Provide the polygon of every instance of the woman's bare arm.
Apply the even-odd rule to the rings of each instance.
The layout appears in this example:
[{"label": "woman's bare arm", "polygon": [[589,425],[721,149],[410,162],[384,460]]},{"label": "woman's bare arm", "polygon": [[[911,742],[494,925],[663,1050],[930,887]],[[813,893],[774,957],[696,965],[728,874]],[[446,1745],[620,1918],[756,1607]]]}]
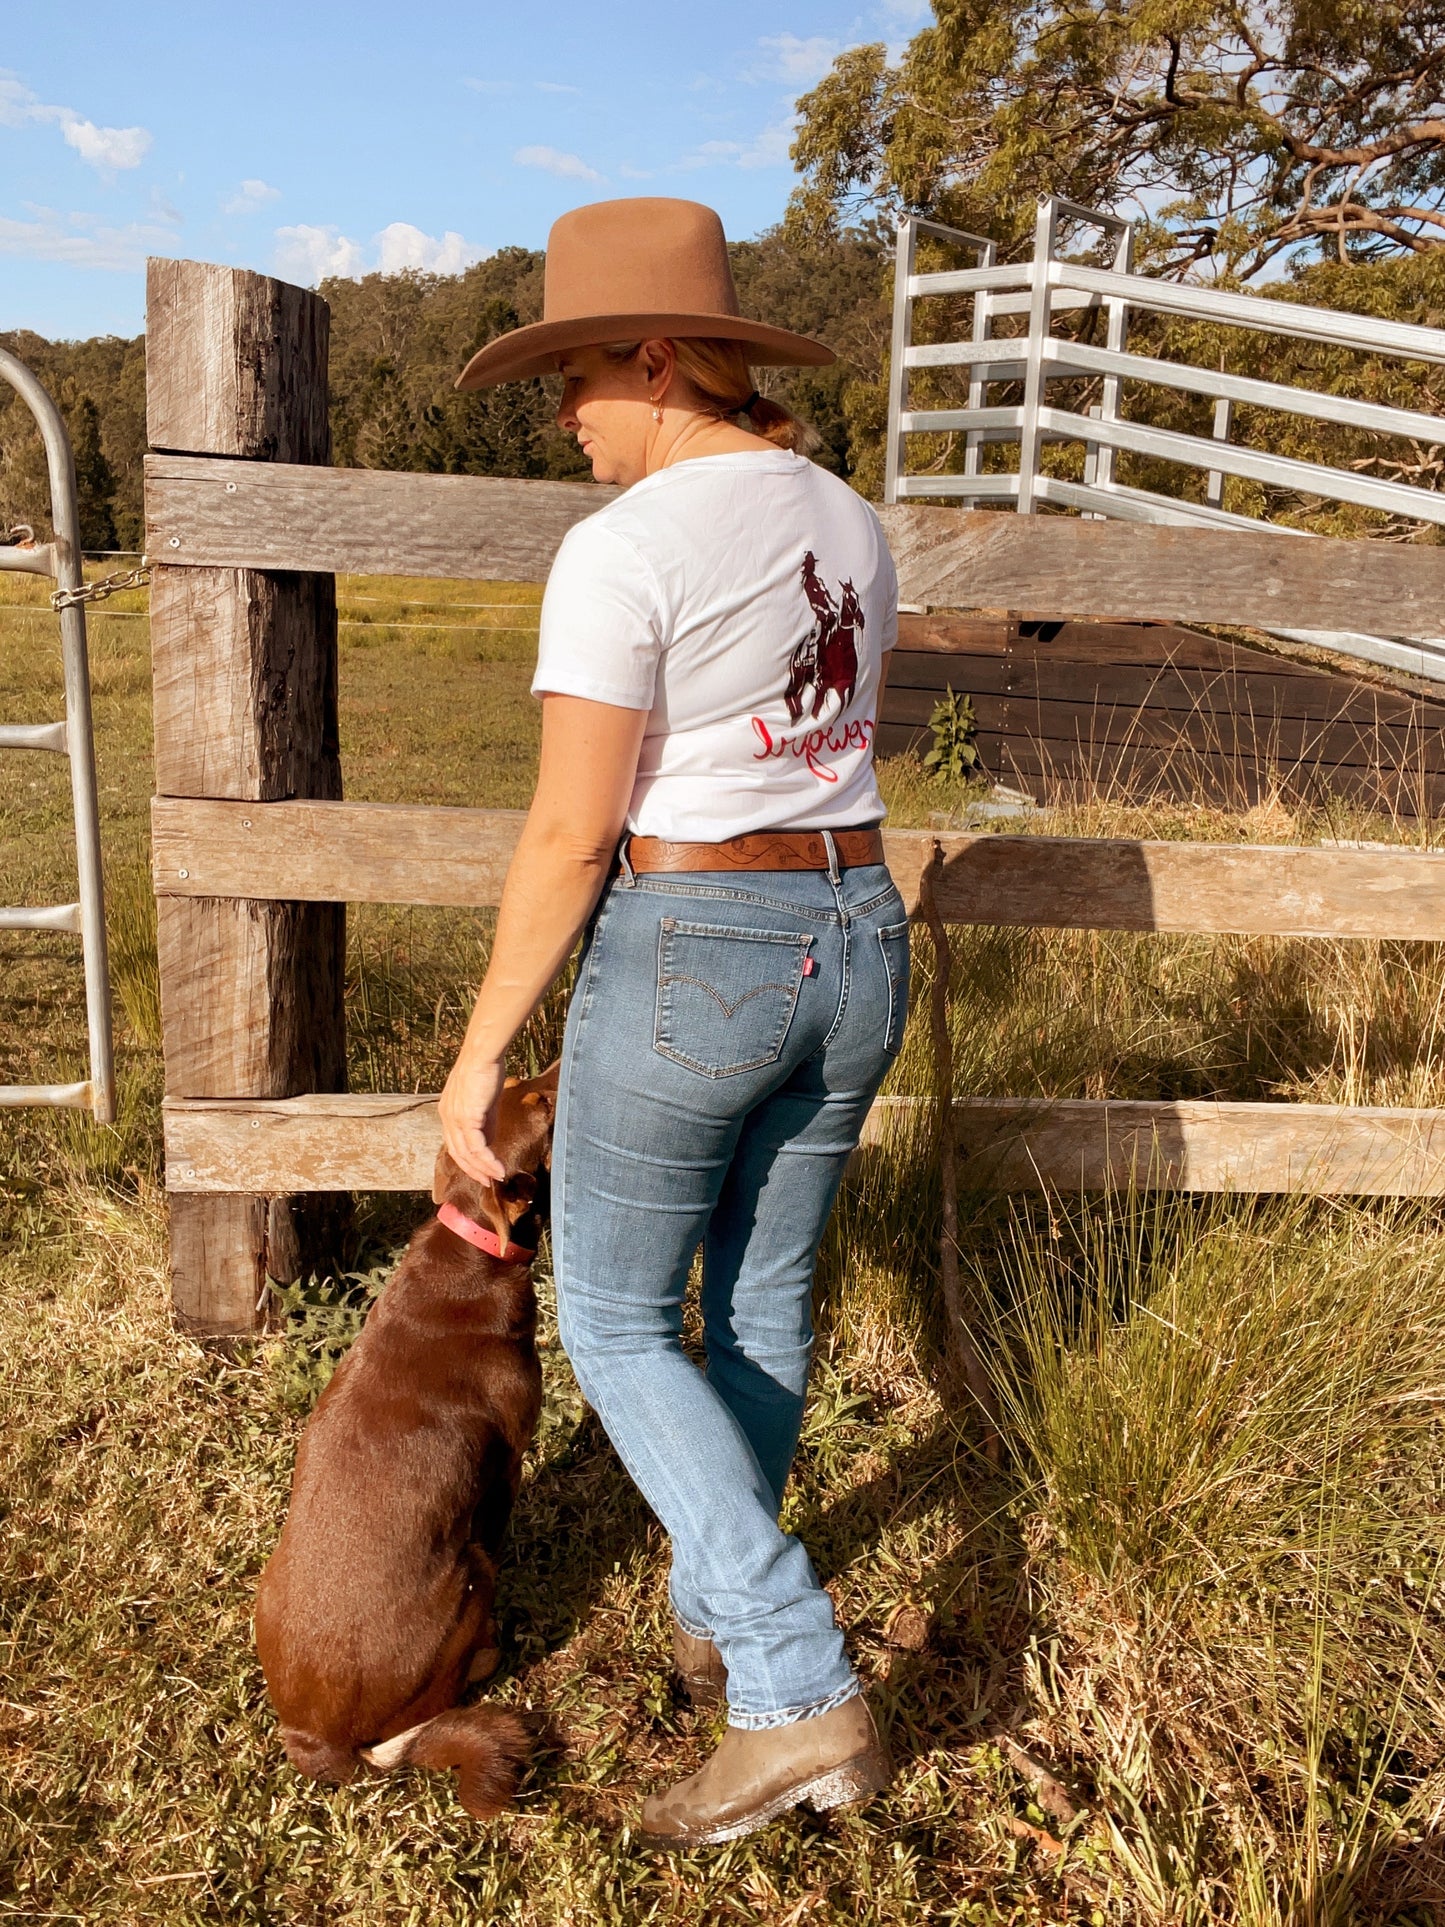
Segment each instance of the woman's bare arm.
[{"label": "woman's bare arm", "polygon": [[540,768],[533,800],[504,886],[492,956],[456,1062],[442,1094],[440,1112],[447,1149],[460,1167],[481,1182],[505,1175],[489,1147],[488,1135],[509,1045],[561,970],[600,894],[616,848],[633,787],[648,712],[562,695],[544,696]]}]

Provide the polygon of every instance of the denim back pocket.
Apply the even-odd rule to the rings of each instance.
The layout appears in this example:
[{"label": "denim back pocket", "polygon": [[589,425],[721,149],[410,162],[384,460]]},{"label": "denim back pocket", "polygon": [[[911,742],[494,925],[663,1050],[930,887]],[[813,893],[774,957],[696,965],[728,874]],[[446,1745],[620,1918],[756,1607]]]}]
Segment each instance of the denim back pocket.
[{"label": "denim back pocket", "polygon": [[719,1077],[760,1069],[780,1056],[799,996],[810,942],[808,935],[683,922],[669,917],[660,926],[654,1047],[658,1052],[702,1076]]},{"label": "denim back pocket", "polygon": [[877,930],[889,991],[889,1010],[884,1049],[891,1055],[896,1054],[901,1046],[908,1013],[910,972],[909,923],[905,921]]}]

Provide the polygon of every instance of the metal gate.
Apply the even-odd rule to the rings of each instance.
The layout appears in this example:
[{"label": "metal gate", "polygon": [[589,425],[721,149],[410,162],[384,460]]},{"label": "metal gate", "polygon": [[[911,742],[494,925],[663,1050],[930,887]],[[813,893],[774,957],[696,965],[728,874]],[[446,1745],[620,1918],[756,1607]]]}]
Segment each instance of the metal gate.
[{"label": "metal gate", "polygon": [[[1268,410],[1361,429],[1428,447],[1445,440],[1445,421],[1435,415],[1127,351],[1130,314],[1173,316],[1349,349],[1374,357],[1445,364],[1445,330],[1140,275],[1132,270],[1133,228],[1128,221],[1054,197],[1039,203],[1032,258],[1000,265],[993,241],[911,216],[898,229],[886,454],[885,501],[949,500],[973,507],[996,504],[1029,515],[1050,508],[1142,522],[1262,529],[1297,538],[1308,532],[1224,509],[1226,475],[1393,514],[1405,520],[1445,525],[1445,492],[1361,472],[1359,468],[1289,457],[1232,440],[1235,407]],[[1445,638],[1424,642],[1374,635],[1279,628],[1276,633],[1445,682]],[[1210,439],[1127,418],[1120,398],[1125,381],[1141,400],[1157,389],[1211,398],[1214,406]],[[972,323],[968,340],[914,342],[916,301],[937,296],[972,297]],[[911,406],[908,385],[913,370],[967,369],[965,405]],[[1123,450],[1172,464],[1182,483],[1178,496],[1117,481],[1114,458]],[[1054,404],[1049,383],[1081,377],[1101,379],[1100,401],[1085,415]],[[1062,253],[1062,232],[1082,228],[1104,234],[1110,267],[1088,266]],[[975,257],[967,268],[918,272],[918,237],[930,236]],[[1083,480],[1046,473],[1040,457],[1046,443],[1083,445]],[[1054,332],[1057,319],[1102,310],[1106,325],[1104,345]],[[911,436],[958,438],[934,449],[930,473],[908,472]],[[986,446],[1017,444],[1017,465],[983,465]],[[1203,500],[1190,499],[1182,485],[1191,472],[1204,474]],[[1022,332],[999,337],[994,324],[1010,315],[1024,319]]]},{"label": "metal gate", "polygon": [[0,348],[0,374],[28,405],[40,431],[47,458],[54,536],[50,544],[26,547],[0,546],[0,569],[43,575],[57,583],[52,603],[59,617],[64,672],[65,718],[58,722],[0,725],[0,749],[42,750],[69,757],[79,893],[77,902],[43,907],[0,907],[0,929],[71,932],[82,938],[90,1073],[85,1081],[63,1084],[0,1086],[0,1106],[35,1105],[89,1108],[98,1123],[112,1123],[116,1111],[110,996],[84,603],[84,590],[75,471],[69,438],[58,408],[29,368]]}]

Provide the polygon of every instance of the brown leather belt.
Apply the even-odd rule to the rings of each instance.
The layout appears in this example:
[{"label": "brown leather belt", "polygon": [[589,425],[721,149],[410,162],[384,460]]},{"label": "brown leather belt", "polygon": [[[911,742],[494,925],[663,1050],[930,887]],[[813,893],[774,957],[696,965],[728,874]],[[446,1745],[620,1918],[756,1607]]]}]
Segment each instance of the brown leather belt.
[{"label": "brown leather belt", "polygon": [[[829,858],[823,832],[817,831],[781,831],[742,835],[718,843],[676,842],[641,836],[626,838],[621,848],[631,869],[636,873],[703,871],[773,871],[828,870]],[[884,861],[883,837],[876,827],[831,832],[840,867],[849,868],[880,864]]]}]

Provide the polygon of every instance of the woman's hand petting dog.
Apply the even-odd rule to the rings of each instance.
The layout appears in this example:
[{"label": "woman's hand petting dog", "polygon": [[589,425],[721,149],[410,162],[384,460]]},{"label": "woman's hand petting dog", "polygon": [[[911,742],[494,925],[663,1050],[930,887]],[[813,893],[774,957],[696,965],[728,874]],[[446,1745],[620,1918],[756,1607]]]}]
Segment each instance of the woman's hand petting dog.
[{"label": "woman's hand petting dog", "polygon": [[255,1618],[258,1650],[289,1758],[301,1773],[333,1782],[352,1779],[363,1761],[386,1770],[403,1764],[459,1769],[459,1799],[477,1817],[491,1817],[511,1799],[531,1743],[523,1721],[499,1707],[456,1705],[466,1683],[487,1677],[501,1660],[492,1610],[498,1554],[541,1407],[541,1374],[535,1346],[535,1299],[529,1265],[546,1211],[557,1065],[533,1080],[508,1080],[498,1097],[491,1145],[503,1174],[485,1185],[465,1175],[443,1150],[437,1164],[433,1198],[444,1210],[416,1231],[396,1272],[315,1408],[299,1447],[286,1526],[259,1588]]}]

